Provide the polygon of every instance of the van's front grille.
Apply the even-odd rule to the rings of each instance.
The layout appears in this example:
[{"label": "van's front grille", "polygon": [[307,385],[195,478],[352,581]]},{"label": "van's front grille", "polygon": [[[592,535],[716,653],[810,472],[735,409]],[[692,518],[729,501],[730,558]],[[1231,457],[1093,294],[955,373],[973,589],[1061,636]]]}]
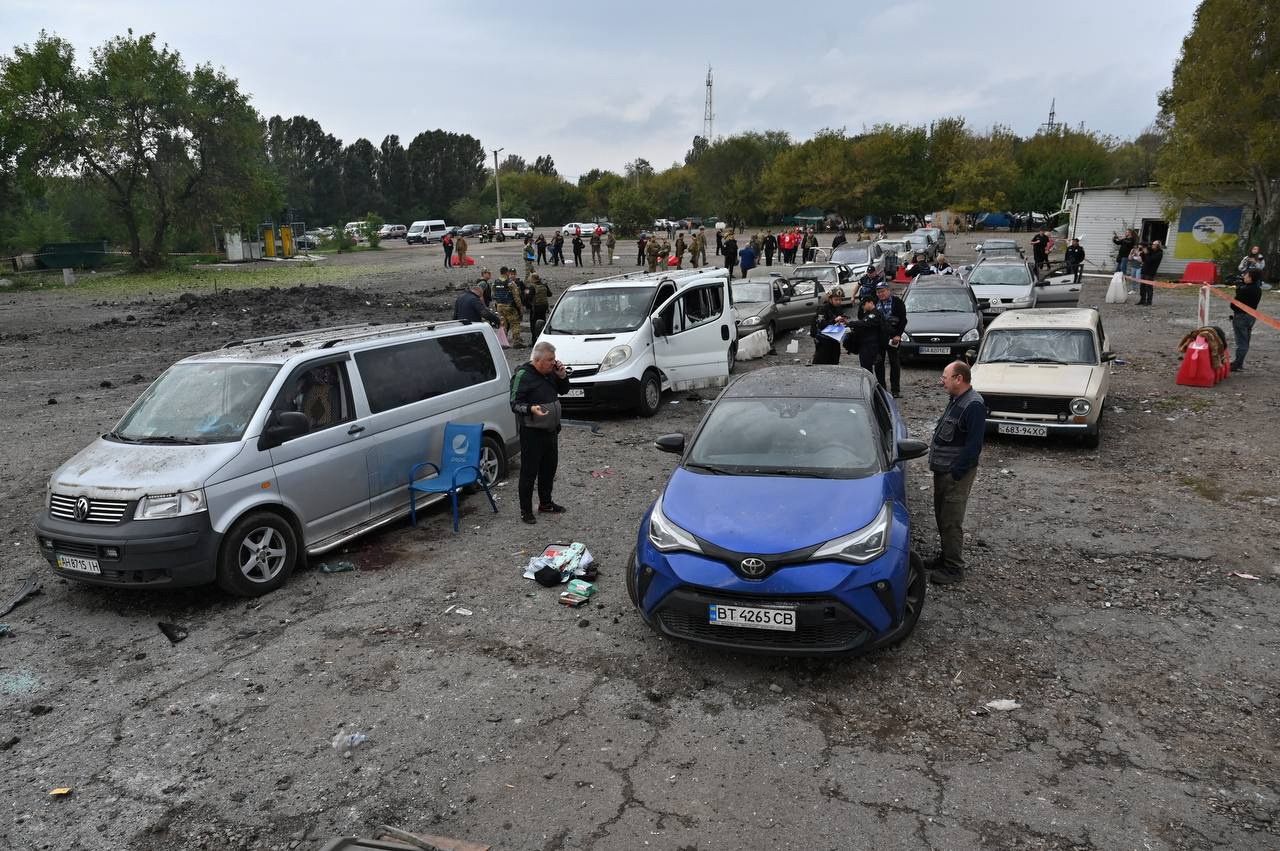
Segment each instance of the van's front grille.
[{"label": "van's front grille", "polygon": [[[50,497],[49,512],[50,516],[57,519],[106,524],[118,523],[125,518],[129,503],[124,501],[96,499],[53,493]],[[80,509],[82,516],[78,516],[77,505],[83,499]]]}]

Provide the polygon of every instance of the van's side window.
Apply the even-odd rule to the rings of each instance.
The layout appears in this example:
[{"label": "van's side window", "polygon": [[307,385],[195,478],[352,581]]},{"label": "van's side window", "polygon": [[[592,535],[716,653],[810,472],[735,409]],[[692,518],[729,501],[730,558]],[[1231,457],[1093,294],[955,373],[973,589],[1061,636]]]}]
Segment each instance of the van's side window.
[{"label": "van's side window", "polygon": [[289,381],[274,407],[275,411],[292,411],[304,413],[310,421],[312,433],[354,420],[354,407],[345,363],[337,362],[306,368],[295,374]]},{"label": "van's side window", "polygon": [[492,380],[498,376],[484,333],[474,332],[451,335],[358,352],[355,357],[372,412],[378,413]]},{"label": "van's side window", "polygon": [[683,317],[683,325],[681,330],[687,330],[718,318],[723,313],[723,292],[720,285],[692,288],[684,293],[679,300]]}]

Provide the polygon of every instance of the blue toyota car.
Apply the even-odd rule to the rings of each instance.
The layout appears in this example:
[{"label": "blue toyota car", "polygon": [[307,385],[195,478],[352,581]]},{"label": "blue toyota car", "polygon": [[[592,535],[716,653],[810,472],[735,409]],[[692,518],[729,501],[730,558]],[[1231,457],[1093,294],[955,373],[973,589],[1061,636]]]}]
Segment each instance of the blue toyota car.
[{"label": "blue toyota car", "polygon": [[922,560],[911,551],[905,461],[926,455],[927,444],[910,438],[894,402],[864,369],[836,366],[784,367],[753,371],[734,380],[710,408],[691,440],[677,433],[657,439],[657,448],[682,455],[679,466],[641,523],[626,578],[629,595],[646,622],[663,634],[729,650],[816,656],[858,653],[897,643],[913,631],[925,603],[926,581]]}]

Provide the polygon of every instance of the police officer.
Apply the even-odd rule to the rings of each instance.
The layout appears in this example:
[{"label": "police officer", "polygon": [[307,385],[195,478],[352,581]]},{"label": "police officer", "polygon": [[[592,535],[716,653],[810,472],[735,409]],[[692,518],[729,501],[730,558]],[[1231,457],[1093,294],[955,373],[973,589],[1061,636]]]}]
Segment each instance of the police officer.
[{"label": "police officer", "polygon": [[1065,261],[1068,271],[1073,274],[1073,283],[1080,283],[1082,277],[1083,265],[1085,258],[1085,250],[1080,244],[1079,238],[1072,238],[1069,246],[1065,252]]},{"label": "police officer", "polygon": [[506,329],[510,346],[521,347],[521,322],[523,314],[523,307],[516,283],[513,279],[511,270],[504,266],[500,270],[500,277],[492,286],[492,300],[497,312],[501,318]]},{"label": "police officer", "polygon": [[934,431],[929,452],[929,465],[933,475],[934,509],[942,547],[939,556],[927,563],[930,580],[938,584],[949,584],[962,581],[966,565],[963,556],[963,524],[969,495],[976,476],[986,423],[986,408],[984,400],[971,386],[971,370],[964,361],[955,361],[944,367],[940,384],[949,397],[949,401]]}]

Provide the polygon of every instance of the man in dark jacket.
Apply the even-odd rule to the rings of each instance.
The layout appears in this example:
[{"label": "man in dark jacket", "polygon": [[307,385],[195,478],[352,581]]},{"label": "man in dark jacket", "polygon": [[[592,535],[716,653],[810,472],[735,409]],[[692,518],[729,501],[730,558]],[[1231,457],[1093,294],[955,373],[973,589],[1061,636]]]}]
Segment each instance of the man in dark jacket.
[{"label": "man in dark jacket", "polygon": [[[1243,363],[1250,347],[1251,333],[1256,320],[1254,316],[1244,311],[1237,304],[1232,304],[1232,326],[1235,338],[1235,355],[1230,368],[1234,371],[1244,371]],[[1236,286],[1235,301],[1257,311],[1262,294],[1259,270],[1249,268],[1243,274],[1241,283]]]},{"label": "man in dark jacket", "polygon": [[890,390],[894,397],[900,397],[900,348],[901,336],[907,325],[907,314],[903,300],[893,295],[889,282],[881,280],[877,285],[876,294],[876,309],[884,319],[886,343],[875,363],[875,374],[880,387],[885,387],[885,361],[889,363]]},{"label": "man in dark jacket", "polygon": [[1082,276],[1083,265],[1085,258],[1085,252],[1078,238],[1072,238],[1069,246],[1066,250],[1064,259],[1066,264],[1067,270],[1073,274],[1073,283],[1080,283]]},{"label": "man in dark jacket", "polygon": [[552,488],[558,465],[558,437],[561,427],[561,409],[560,396],[570,390],[566,367],[556,359],[554,346],[544,341],[534,345],[530,362],[519,367],[512,376],[510,394],[510,408],[518,416],[521,453],[521,465],[518,490],[522,521],[527,524],[537,523],[532,506],[532,496],[536,482],[539,497],[539,512],[560,514],[567,510],[552,500]]},{"label": "man in dark jacket", "polygon": [[956,361],[944,367],[941,382],[950,399],[933,433],[929,454],[929,465],[933,474],[934,510],[941,543],[941,555],[927,563],[930,580],[940,585],[962,581],[966,565],[963,558],[963,522],[967,508],[967,500],[976,476],[986,426],[986,408],[984,400],[971,386],[971,372],[967,363]]},{"label": "man in dark jacket", "polygon": [[1117,247],[1117,262],[1115,271],[1125,273],[1129,254],[1136,244],[1136,239],[1133,229],[1127,229],[1123,238],[1113,232],[1113,242]]},{"label": "man in dark jacket", "polygon": [[477,280],[469,289],[464,291],[456,298],[453,319],[474,322],[485,322],[496,327],[501,321],[497,314],[487,308],[483,300],[483,284]]},{"label": "man in dark jacket", "polygon": [[842,229],[833,239],[831,245],[832,250],[833,250],[847,243],[847,237]]},{"label": "man in dark jacket", "polygon": [[865,298],[875,298],[876,291],[879,285],[884,282],[885,278],[882,270],[874,266],[870,266],[865,273],[858,281],[858,288],[856,296],[859,305]]},{"label": "man in dark jacket", "polygon": [[1033,251],[1033,260],[1035,268],[1037,272],[1043,267],[1047,268],[1048,264],[1048,247],[1049,237],[1046,229],[1042,228],[1032,239],[1031,244]]},{"label": "man in dark jacket", "polygon": [[[1163,252],[1161,244],[1158,240],[1154,240],[1149,246],[1142,246],[1141,251],[1142,258],[1141,277],[1143,282],[1154,280],[1162,260]],[[1152,306],[1154,286],[1147,283],[1141,283],[1139,305]]]}]

